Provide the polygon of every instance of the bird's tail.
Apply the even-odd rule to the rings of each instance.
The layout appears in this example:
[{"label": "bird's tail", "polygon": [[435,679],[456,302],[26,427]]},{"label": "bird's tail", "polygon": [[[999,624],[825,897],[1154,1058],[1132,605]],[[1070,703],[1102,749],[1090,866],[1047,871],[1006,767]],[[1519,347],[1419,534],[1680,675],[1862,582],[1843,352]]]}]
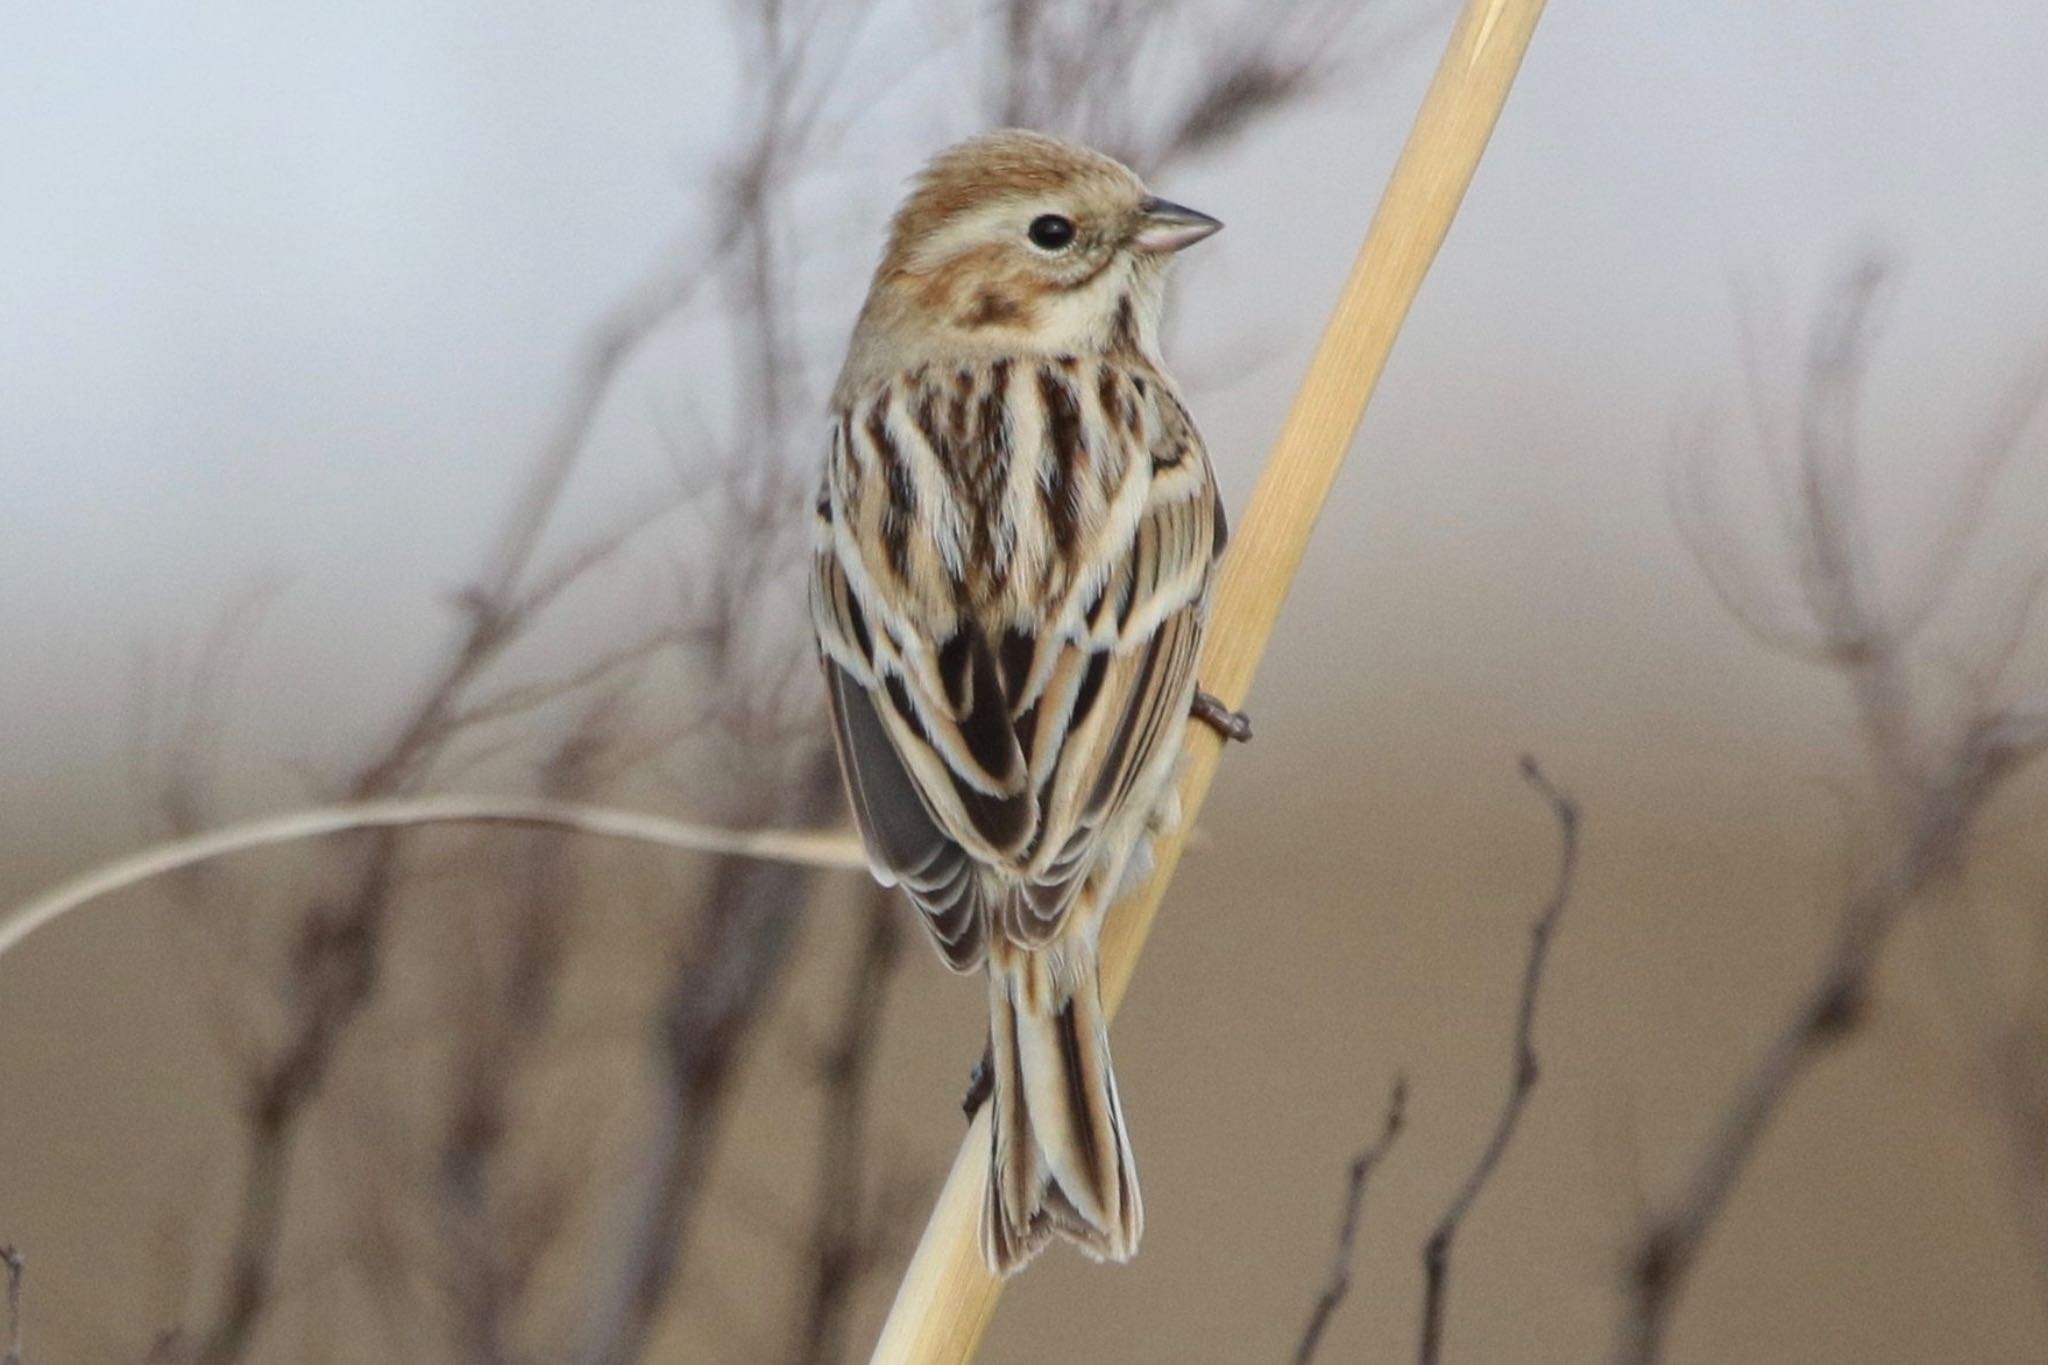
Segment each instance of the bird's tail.
[{"label": "bird's tail", "polygon": [[998,937],[989,956],[992,1149],[982,1223],[982,1249],[992,1271],[1005,1276],[1022,1267],[1057,1233],[1099,1260],[1124,1261],[1136,1252],[1144,1220],[1133,1158],[1117,1095],[1098,983],[1095,943],[1079,936],[1029,951]]}]

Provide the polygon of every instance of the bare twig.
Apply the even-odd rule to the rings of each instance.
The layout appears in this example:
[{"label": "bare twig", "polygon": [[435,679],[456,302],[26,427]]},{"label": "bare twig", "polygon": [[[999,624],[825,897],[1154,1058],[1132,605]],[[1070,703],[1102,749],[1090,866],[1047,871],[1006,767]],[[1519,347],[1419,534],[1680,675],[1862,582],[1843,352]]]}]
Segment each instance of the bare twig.
[{"label": "bare twig", "polygon": [[[1789,648],[1830,664],[1847,686],[1883,800],[1888,857],[1850,894],[1830,948],[1805,991],[1771,1036],[1722,1109],[1676,1196],[1651,1215],[1629,1254],[1626,1294],[1613,1355],[1619,1365],[1659,1360],[1676,1306],[1763,1136],[1812,1066],[1853,1033],[1866,1015],[1872,980],[1891,932],[1913,907],[1955,878],[1977,817],[2005,780],[2044,750],[2032,708],[1998,708],[1983,694],[1969,697],[1970,712],[1946,727],[1932,724],[1914,682],[1907,650],[1967,545],[1992,477],[2037,399],[2041,381],[2030,376],[1979,451],[1929,570],[1929,581],[1904,613],[1888,614],[1880,601],[1858,475],[1857,416],[1889,270],[1881,260],[1855,260],[1830,293],[1804,359],[1804,391],[1791,423],[1757,422],[1769,434],[1765,453],[1793,466],[1778,482],[1779,528],[1795,566],[1811,632]],[[1722,593],[1736,617],[1769,643],[1786,644],[1752,609],[1763,594],[1752,585]],[[1703,563],[1713,557],[1704,538],[1733,531],[1697,518],[1686,528]]]},{"label": "bare twig", "polygon": [[1424,1248],[1425,1286],[1418,1360],[1424,1365],[1435,1365],[1439,1360],[1450,1285],[1450,1258],[1454,1240],[1469,1212],[1499,1166],[1513,1138],[1523,1112],[1540,1078],[1533,1038],[1536,1005],[1556,928],[1570,897],[1578,853],[1578,811],[1573,801],[1550,782],[1532,757],[1523,756],[1520,772],[1552,809],[1559,828],[1560,850],[1554,890],[1530,928],[1530,947],[1524,966],[1513,1043],[1513,1069],[1509,1090],[1490,1140],[1429,1237]]},{"label": "bare twig", "polygon": [[634,642],[600,654],[589,662],[565,674],[540,681],[511,685],[465,705],[455,720],[458,725],[467,728],[519,716],[580,691],[612,681],[648,664],[654,657],[680,643],[677,630],[663,629]]},{"label": "bare twig", "polygon": [[[990,34],[994,67],[987,101],[998,123],[1057,130],[1099,147],[1149,175],[1192,155],[1223,145],[1279,111],[1300,107],[1371,58],[1384,57],[1405,34],[1377,44],[1353,41],[1358,20],[1378,7],[1330,0],[1293,0],[1242,6],[1217,35],[1214,8],[1178,0],[1099,0],[1083,5],[1056,5],[1043,0],[1003,0]],[[1143,84],[1153,87],[1144,101],[1132,100],[1133,72],[1148,72],[1147,61],[1189,46],[1200,52],[1194,71],[1177,80],[1165,79],[1165,68]],[[1145,117],[1157,108],[1170,111],[1163,120]]]},{"label": "bare twig", "polygon": [[[730,424],[736,445],[717,484],[725,499],[715,549],[704,565],[689,638],[702,654],[715,713],[746,751],[737,776],[744,799],[767,802],[799,826],[819,826],[837,813],[840,789],[835,760],[815,710],[802,725],[769,735],[759,722],[786,699],[774,680],[779,668],[808,653],[797,629],[763,651],[768,590],[801,553],[805,482],[790,467],[790,429],[806,396],[797,391],[795,296],[787,272],[788,194],[826,123],[823,115],[874,0],[852,0],[828,9],[772,4],[733,11],[748,71],[748,114],[722,178],[721,203],[735,246],[733,268],[723,275],[737,367]],[[652,1038],[662,1082],[643,1179],[628,1193],[633,1213],[621,1265],[602,1288],[580,1357],[594,1365],[626,1365],[638,1359],[682,1275],[695,1216],[724,1120],[732,1075],[785,963],[809,895],[809,878],[795,869],[721,858],[706,883],[692,940],[681,949]],[[776,792],[777,759],[798,754],[794,787]]]},{"label": "bare twig", "polygon": [[[285,1039],[248,1079],[242,1188],[221,1289],[211,1321],[197,1334],[196,1365],[230,1365],[242,1359],[271,1298],[289,1173],[304,1111],[323,1084],[338,1047],[374,994],[391,905],[401,882],[396,828],[384,828],[363,840],[349,866],[346,889],[308,909],[282,982],[291,1012]],[[410,794],[458,731],[468,688],[530,627],[546,602],[602,559],[588,556],[542,578],[549,596],[527,602],[521,587],[602,404],[621,368],[649,333],[688,301],[724,248],[709,252],[692,252],[692,269],[630,296],[596,331],[586,353],[574,394],[487,559],[479,583],[462,595],[463,620],[443,660],[395,727],[394,736],[347,782],[348,795],[359,802]]]},{"label": "bare twig", "polygon": [[[632,1190],[633,1226],[617,1280],[606,1296],[582,1359],[592,1365],[628,1365],[638,1360],[684,1266],[688,1239],[717,1137],[722,1131],[728,1087],[752,1028],[781,969],[808,897],[805,870],[790,866],[768,866],[737,858],[721,858],[712,870],[696,939],[682,954],[656,1025],[657,1055],[664,1073],[647,1161],[646,1186]],[[795,795],[792,819],[802,825],[816,825],[838,807],[836,756],[827,745],[816,750]]]},{"label": "bare twig", "polygon": [[229,720],[240,697],[241,674],[263,619],[280,593],[279,582],[266,578],[249,585],[227,603],[211,628],[183,660],[176,651],[145,646],[138,654],[131,766],[137,788],[158,795],[161,814],[173,834],[190,834],[212,822],[207,804],[215,786]]},{"label": "bare twig", "polygon": [[1309,1365],[1319,1347],[1327,1325],[1350,1290],[1357,1231],[1362,1219],[1366,1189],[1371,1176],[1393,1147],[1404,1126],[1407,1088],[1405,1076],[1396,1076],[1379,1136],[1367,1147],[1358,1153],[1350,1163],[1346,1196],[1328,1279],[1313,1307],[1294,1356],[1295,1365]]},{"label": "bare twig", "polygon": [[4,1265],[6,1274],[6,1297],[8,1321],[7,1334],[8,1345],[4,1355],[0,1355],[0,1365],[23,1365],[24,1359],[21,1295],[26,1262],[21,1253],[12,1245],[0,1246],[0,1265]]},{"label": "bare twig", "polygon": [[2012,770],[2015,758],[1981,742],[1964,744],[1952,768],[1920,795],[1913,826],[1893,863],[1847,905],[1831,949],[1797,1004],[1775,1031],[1721,1113],[1677,1198],[1652,1218],[1630,1255],[1625,1312],[1616,1349],[1616,1361],[1629,1365],[1660,1359],[1671,1315],[1735,1187],[1772,1122],[1812,1066],[1855,1032],[1866,1015],[1870,984],[1884,945],[1903,915],[1926,891],[1954,876],[1972,821],[1995,787]]},{"label": "bare twig", "polygon": [[[502,1365],[511,1360],[510,1332],[526,1287],[561,1220],[558,1214],[569,1178],[551,1171],[553,1189],[523,1208],[506,1187],[515,1085],[539,1047],[553,1012],[576,894],[578,866],[553,837],[530,840],[519,863],[515,919],[501,938],[507,940],[497,972],[469,972],[477,984],[449,1074],[455,1102],[440,1139],[434,1184],[453,1312],[463,1358],[470,1365]],[[607,710],[601,703],[566,737],[543,770],[542,791],[553,800],[573,800],[588,789],[595,760],[604,747]]]},{"label": "bare twig", "polygon": [[888,989],[901,957],[903,908],[892,891],[878,887],[868,891],[865,923],[858,957],[847,981],[833,1032],[818,1061],[825,1093],[819,1129],[817,1169],[803,1283],[798,1292],[797,1345],[789,1359],[802,1365],[835,1365],[846,1358],[846,1337],[855,1291],[878,1263],[889,1228],[883,1211],[871,1207],[867,1167],[871,1080]]}]

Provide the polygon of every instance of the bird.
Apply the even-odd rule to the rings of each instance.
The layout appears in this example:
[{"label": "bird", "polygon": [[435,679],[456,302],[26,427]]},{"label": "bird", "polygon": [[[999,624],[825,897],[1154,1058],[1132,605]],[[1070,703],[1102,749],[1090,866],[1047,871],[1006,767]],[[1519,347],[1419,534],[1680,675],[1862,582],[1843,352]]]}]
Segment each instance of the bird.
[{"label": "bird", "polygon": [[1159,349],[1168,262],[1223,226],[1216,218],[1154,196],[1136,173],[1109,156],[1043,133],[1008,128],[959,143],[929,161],[895,214],[831,399],[829,449],[815,504],[810,604],[842,772],[873,876],[908,893],[945,964],[987,978],[990,1036],[978,1077],[992,1114],[979,1242],[992,1273],[1013,1274],[1058,1236],[1100,1261],[1123,1262],[1137,1252],[1144,1220],[1135,1164],[1110,1055],[1096,954],[1105,911],[1149,870],[1151,841],[1179,820],[1173,783],[1187,723],[1197,715],[1242,739],[1244,719],[1199,690],[1196,664],[1227,528],[1209,455]]}]

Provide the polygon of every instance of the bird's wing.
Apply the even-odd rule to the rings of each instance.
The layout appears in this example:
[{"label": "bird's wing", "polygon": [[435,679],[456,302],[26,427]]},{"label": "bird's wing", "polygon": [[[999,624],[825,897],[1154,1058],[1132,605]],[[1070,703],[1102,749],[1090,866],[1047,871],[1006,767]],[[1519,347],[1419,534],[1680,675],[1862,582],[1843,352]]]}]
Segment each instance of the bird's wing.
[{"label": "bird's wing", "polygon": [[1135,794],[1151,800],[1139,779],[1178,751],[1196,683],[1196,666],[1211,579],[1227,533],[1207,456],[1185,412],[1170,395],[1160,395],[1155,421],[1146,425],[1146,501],[1130,540],[1107,559],[1099,588],[1073,618],[1055,623],[1044,683],[1024,696],[1017,731],[1024,746],[1037,803],[1035,835],[1024,867],[1021,893],[1003,907],[1006,937],[1033,946],[1059,935],[1077,892]]},{"label": "bird's wing", "polygon": [[[1207,458],[1183,408],[1159,386],[1138,385],[1147,413],[1129,425],[1142,439],[1134,458],[1114,461],[1138,506],[1126,532],[1085,548],[1062,590],[998,623],[940,605],[942,596],[878,589],[889,577],[887,537],[874,533],[884,515],[829,477],[820,503],[811,593],[837,738],[855,810],[877,878],[903,885],[918,905],[944,957],[959,970],[977,966],[985,950],[982,867],[1013,888],[999,908],[1006,935],[1032,945],[1056,936],[1113,820],[1163,746],[1177,746],[1185,721],[1208,585],[1225,533]],[[886,478],[868,501],[918,509],[929,502],[890,493]],[[845,422],[835,442],[835,470],[842,446],[865,438],[857,423]]]},{"label": "bird's wing", "polygon": [[972,857],[958,831],[976,828],[973,811],[993,828],[1004,829],[1028,819],[1029,799],[1019,776],[1006,797],[983,794],[944,755],[960,745],[939,742],[923,716],[932,711],[957,742],[960,723],[915,700],[901,654],[887,633],[874,628],[840,556],[823,548],[815,556],[811,591],[835,736],[853,810],[876,878],[886,885],[901,885],[918,907],[944,959],[957,971],[979,967],[986,949],[976,863],[990,861],[979,839]]}]

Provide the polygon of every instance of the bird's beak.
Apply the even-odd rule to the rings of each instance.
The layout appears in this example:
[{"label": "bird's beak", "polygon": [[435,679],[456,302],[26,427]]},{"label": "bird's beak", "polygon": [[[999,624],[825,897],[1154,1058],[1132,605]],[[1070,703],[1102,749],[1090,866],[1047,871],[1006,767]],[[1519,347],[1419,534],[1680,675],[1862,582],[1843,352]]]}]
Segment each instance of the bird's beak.
[{"label": "bird's beak", "polygon": [[1174,253],[1210,236],[1224,226],[1218,219],[1193,209],[1154,197],[1148,197],[1141,205],[1142,216],[1139,227],[1132,239],[1133,249],[1146,253]]}]

